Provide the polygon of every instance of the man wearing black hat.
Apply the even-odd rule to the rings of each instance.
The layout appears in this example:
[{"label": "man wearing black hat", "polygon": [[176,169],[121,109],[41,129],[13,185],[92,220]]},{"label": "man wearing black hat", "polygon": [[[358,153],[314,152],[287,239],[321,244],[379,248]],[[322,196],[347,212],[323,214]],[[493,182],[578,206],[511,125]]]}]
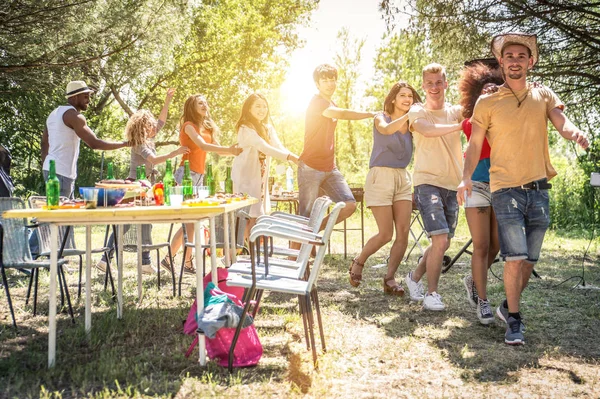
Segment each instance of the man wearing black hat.
[{"label": "man wearing black hat", "polygon": [[552,90],[545,87],[535,87],[526,81],[527,73],[538,60],[537,38],[533,35],[511,33],[494,37],[492,41],[492,52],[499,62],[505,81],[496,93],[480,97],[475,106],[472,119],[473,129],[466,155],[462,181],[459,186],[457,194],[458,201],[462,204],[465,194],[471,196],[472,186],[471,177],[477,164],[483,141],[487,136],[491,149],[490,183],[492,194],[492,204],[497,217],[502,259],[505,261],[504,276],[506,299],[495,311],[499,318],[506,322],[505,344],[520,345],[525,343],[519,305],[521,293],[527,285],[534,266],[538,259],[544,236],[550,222],[548,189],[552,186],[547,182],[557,174],[550,162],[548,146],[547,124],[548,118],[564,138],[575,141],[583,148],[587,148],[589,144],[586,136],[563,113],[564,105]]},{"label": "man wearing black hat", "polygon": [[41,147],[44,179],[48,178],[50,160],[55,160],[57,176],[60,182],[60,195],[73,199],[74,184],[77,174],[77,164],[80,140],[84,141],[91,149],[108,150],[113,150],[129,146],[128,142],[110,142],[98,138],[88,126],[85,117],[79,112],[87,110],[90,99],[90,93],[94,91],[82,81],[72,81],[67,85],[66,96],[68,105],[60,106],[53,111],[47,119],[43,134]]}]

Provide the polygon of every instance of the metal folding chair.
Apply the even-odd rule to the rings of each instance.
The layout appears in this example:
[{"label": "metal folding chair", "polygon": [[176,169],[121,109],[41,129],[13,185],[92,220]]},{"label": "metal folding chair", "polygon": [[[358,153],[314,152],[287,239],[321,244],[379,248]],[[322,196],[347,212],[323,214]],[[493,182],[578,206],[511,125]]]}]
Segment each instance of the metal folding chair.
[{"label": "metal folding chair", "polygon": [[[21,198],[8,197],[4,197],[0,199],[0,269],[2,276],[2,282],[4,286],[14,327],[17,327],[6,274],[5,269],[11,268],[31,270],[31,278],[33,279],[35,274],[35,288],[34,297],[37,297],[37,290],[38,272],[40,268],[50,269],[50,260],[44,261],[34,260],[31,254],[28,239],[28,229],[38,225],[28,225],[27,219],[3,219],[2,212],[13,209],[27,209],[24,202]],[[61,298],[63,295],[63,288],[67,300],[69,312],[73,323],[74,319],[66,278],[64,273],[63,266],[67,261],[63,259],[58,259],[58,275],[61,288]],[[34,302],[34,316],[36,311],[36,307]]]}]

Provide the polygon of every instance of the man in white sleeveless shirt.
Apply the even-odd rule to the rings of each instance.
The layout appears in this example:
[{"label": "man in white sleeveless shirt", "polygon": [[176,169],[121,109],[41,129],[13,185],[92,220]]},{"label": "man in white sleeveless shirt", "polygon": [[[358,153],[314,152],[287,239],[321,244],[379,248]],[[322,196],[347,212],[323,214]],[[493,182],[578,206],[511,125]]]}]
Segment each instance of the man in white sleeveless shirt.
[{"label": "man in white sleeveless shirt", "polygon": [[75,180],[77,176],[77,162],[79,155],[80,140],[84,141],[90,148],[102,150],[113,150],[129,146],[128,142],[112,142],[99,139],[87,125],[85,117],[79,112],[87,110],[93,89],[87,87],[85,81],[72,81],[67,84],[66,95],[68,105],[60,106],[53,111],[47,119],[43,134],[41,147],[44,179],[48,178],[50,160],[55,160],[57,176],[60,182],[60,195],[73,199]]}]

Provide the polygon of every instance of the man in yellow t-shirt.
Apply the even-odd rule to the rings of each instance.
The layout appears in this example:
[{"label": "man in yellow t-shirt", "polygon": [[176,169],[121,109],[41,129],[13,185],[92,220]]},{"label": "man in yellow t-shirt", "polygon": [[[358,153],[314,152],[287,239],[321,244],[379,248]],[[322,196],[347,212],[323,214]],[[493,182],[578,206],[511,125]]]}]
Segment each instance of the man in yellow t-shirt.
[{"label": "man in yellow t-shirt", "polygon": [[479,158],[484,137],[488,139],[491,149],[490,181],[492,194],[492,203],[497,219],[502,258],[505,262],[504,277],[506,300],[497,308],[496,315],[506,323],[505,343],[512,345],[524,345],[524,327],[519,310],[520,296],[528,282],[534,266],[538,259],[544,236],[549,224],[549,205],[548,190],[552,186],[547,182],[557,174],[550,163],[548,148],[547,124],[548,118],[564,138],[575,141],[583,148],[587,148],[589,144],[585,134],[578,129],[563,113],[564,106],[555,93],[546,87],[536,88],[526,81],[527,73],[538,60],[537,38],[533,35],[510,33],[492,38],[492,52],[498,60],[506,82],[495,94],[481,96],[475,106],[472,119],[473,129],[466,155],[462,181],[458,189],[457,198],[461,203],[466,195],[470,196],[472,188],[471,177]]},{"label": "man in yellow t-shirt", "polygon": [[[446,309],[441,297],[437,292],[443,257],[445,252],[449,246],[456,227],[459,209],[456,198],[456,188],[461,179],[463,162],[460,134],[463,108],[445,103],[445,91],[448,86],[444,67],[435,63],[426,66],[423,70],[423,82],[422,87],[426,95],[426,103],[413,105],[408,113],[409,127],[413,134],[415,160],[413,179],[415,197],[427,234],[431,238],[431,242],[414,272],[409,272],[405,280],[411,299],[416,301],[423,300],[423,307],[428,310],[440,311]],[[421,279],[426,273],[428,289],[424,296]]]}]

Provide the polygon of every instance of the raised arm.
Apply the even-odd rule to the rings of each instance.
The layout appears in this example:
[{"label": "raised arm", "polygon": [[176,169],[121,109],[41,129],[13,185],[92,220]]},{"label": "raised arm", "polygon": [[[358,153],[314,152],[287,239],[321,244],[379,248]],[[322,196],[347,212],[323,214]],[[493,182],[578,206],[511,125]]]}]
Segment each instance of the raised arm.
[{"label": "raised arm", "polygon": [[[378,132],[384,135],[391,135],[398,131],[402,133],[401,129],[408,121],[408,113],[395,120],[394,120],[389,123],[385,121],[383,114],[377,115],[374,120],[375,126]],[[403,134],[408,132],[407,129]]]},{"label": "raised arm", "polygon": [[465,197],[465,192],[470,198],[472,189],[472,184],[471,177],[479,161],[483,144],[485,137],[485,130],[476,124],[473,124],[471,136],[468,145],[465,156],[465,161],[464,165],[462,182],[459,185],[457,191],[457,198],[459,205],[463,205]]},{"label": "raised arm", "polygon": [[453,124],[436,124],[431,122],[424,118],[419,118],[412,123],[412,130],[416,131],[422,135],[426,137],[440,137],[452,133],[456,132],[461,130],[461,123]]},{"label": "raised arm", "polygon": [[95,150],[113,150],[131,146],[127,141],[119,142],[112,142],[103,140],[97,137],[93,131],[88,126],[84,116],[72,109],[65,112],[63,116],[63,120],[66,125],[74,130],[78,137],[86,143],[91,148]]},{"label": "raised arm", "polygon": [[193,142],[199,147],[206,152],[214,152],[221,155],[232,155],[236,156],[240,154],[243,150],[235,145],[228,147],[224,147],[219,145],[209,144],[203,139],[201,135],[197,134],[195,129],[189,124],[185,127],[184,131]]},{"label": "raised arm", "polygon": [[164,104],[159,116],[158,120],[159,124],[158,123],[159,128],[156,130],[159,130],[165,123],[167,119],[168,115],[168,109],[173,97],[175,92],[175,88],[169,88],[167,91]]},{"label": "raised arm", "polygon": [[557,130],[565,139],[574,141],[584,149],[587,149],[589,146],[589,142],[586,134],[584,133],[573,124],[564,113],[562,109],[558,107],[556,107],[549,112],[549,117],[552,123]]},{"label": "raised arm", "polygon": [[356,111],[330,106],[322,112],[322,116],[329,118],[332,118],[344,120],[360,120],[373,117],[375,116],[375,113],[369,112]]}]

